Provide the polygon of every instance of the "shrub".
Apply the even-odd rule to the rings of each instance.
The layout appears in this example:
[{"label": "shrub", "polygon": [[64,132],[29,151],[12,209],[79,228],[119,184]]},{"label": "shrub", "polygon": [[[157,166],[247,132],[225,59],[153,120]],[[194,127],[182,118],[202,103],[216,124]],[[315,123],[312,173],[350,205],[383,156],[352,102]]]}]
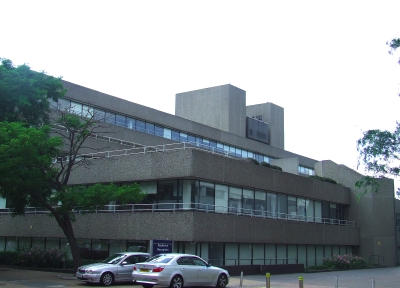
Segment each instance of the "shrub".
[{"label": "shrub", "polygon": [[17,265],[18,252],[12,251],[14,252],[8,251],[3,251],[5,252],[0,252],[0,263],[4,265]]},{"label": "shrub", "polygon": [[334,254],[332,258],[324,258],[323,261],[323,266],[327,267],[329,269],[353,269],[364,268],[368,266],[367,262],[361,257],[347,254],[342,255],[336,255]]},{"label": "shrub", "polygon": [[48,268],[63,268],[63,263],[62,259],[68,260],[68,255],[64,252],[63,252],[56,248],[45,249],[39,245],[35,245],[31,248],[24,246],[19,246],[17,249],[17,261],[18,265],[29,267]]},{"label": "shrub", "polygon": [[328,182],[334,184],[338,184],[337,181],[334,180],[330,178],[318,176],[316,175],[312,176],[309,176],[309,178],[316,179],[321,181]]},{"label": "shrub", "polygon": [[250,162],[251,160],[254,164],[259,165],[260,165],[259,161],[255,160],[257,159],[252,158],[248,158],[246,159],[250,159]]},{"label": "shrub", "polygon": [[266,162],[263,162],[259,165],[266,167],[282,171],[282,168],[278,166],[270,164]]}]

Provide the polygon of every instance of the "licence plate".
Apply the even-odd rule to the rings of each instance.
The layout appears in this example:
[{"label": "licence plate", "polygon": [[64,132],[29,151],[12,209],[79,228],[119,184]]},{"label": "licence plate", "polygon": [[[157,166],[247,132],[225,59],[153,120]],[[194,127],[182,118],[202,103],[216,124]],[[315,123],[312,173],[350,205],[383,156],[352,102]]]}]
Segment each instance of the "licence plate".
[{"label": "licence plate", "polygon": [[142,269],[141,267],[140,272],[150,272],[150,269]]}]

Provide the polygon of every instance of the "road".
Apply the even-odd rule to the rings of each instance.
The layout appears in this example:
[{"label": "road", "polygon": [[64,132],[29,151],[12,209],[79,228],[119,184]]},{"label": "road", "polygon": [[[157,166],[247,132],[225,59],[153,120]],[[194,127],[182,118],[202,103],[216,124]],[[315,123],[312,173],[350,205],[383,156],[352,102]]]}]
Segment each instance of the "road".
[{"label": "road", "polygon": [[[337,276],[338,282],[338,287],[361,288],[372,287],[373,278],[376,286],[374,287],[395,288],[400,288],[400,267],[391,267],[387,268],[380,268],[344,271],[326,272],[295,274],[271,275],[271,288],[299,288],[299,275],[304,277],[303,284],[304,288],[308,287],[312,288],[319,287],[323,288],[328,287],[335,287]],[[29,270],[25,270],[10,268],[0,268],[0,287],[15,288],[40,287],[52,288],[75,287],[85,288],[86,287],[101,287],[96,285],[89,285],[79,281],[70,273],[48,272]],[[266,279],[265,275],[243,275],[242,287],[253,288],[259,288],[266,287]],[[228,288],[240,288],[240,277],[235,276],[231,278]],[[114,285],[118,288],[131,287],[141,287],[130,283]]]}]

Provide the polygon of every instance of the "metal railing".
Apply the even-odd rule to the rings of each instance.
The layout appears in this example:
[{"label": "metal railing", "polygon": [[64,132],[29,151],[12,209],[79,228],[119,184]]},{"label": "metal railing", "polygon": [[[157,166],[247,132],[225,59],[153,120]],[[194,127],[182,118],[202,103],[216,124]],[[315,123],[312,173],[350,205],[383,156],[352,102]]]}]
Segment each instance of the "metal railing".
[{"label": "metal railing", "polygon": [[[346,226],[356,227],[356,222],[347,220],[325,218],[308,216],[297,215],[273,212],[269,211],[248,209],[243,209],[235,207],[229,207],[209,204],[188,202],[189,203],[172,203],[167,202],[163,203],[143,204],[110,205],[97,206],[92,210],[83,209],[76,207],[70,212],[79,213],[125,213],[148,212],[160,212],[199,211],[207,213],[227,214],[232,215],[254,217],[290,221],[304,222],[329,225]],[[50,213],[46,208],[34,207],[25,207],[25,214],[46,214]],[[14,211],[9,208],[0,208],[0,214],[10,214]],[[54,206],[54,208],[58,208],[58,206]]]},{"label": "metal railing", "polygon": [[[236,157],[231,155],[232,153],[216,148],[210,147],[207,149],[187,143],[188,142],[179,143],[167,144],[152,146],[139,146],[127,149],[122,149],[110,151],[106,151],[93,153],[89,153],[77,155],[76,160],[78,161],[83,158],[88,159],[96,159],[117,157],[133,155],[140,154],[152,153],[163,152],[167,152],[177,150],[196,149],[203,150],[209,152],[213,154],[218,154],[227,157]],[[63,157],[63,161],[68,161],[68,156]]]},{"label": "metal railing", "polygon": [[269,265],[290,264],[298,264],[298,259],[296,258],[266,258],[262,259],[252,258],[239,258],[241,259],[233,258],[227,258],[223,259],[211,258],[213,259],[208,259],[208,262],[212,264],[214,266],[229,266],[234,265],[232,266],[243,265]]}]

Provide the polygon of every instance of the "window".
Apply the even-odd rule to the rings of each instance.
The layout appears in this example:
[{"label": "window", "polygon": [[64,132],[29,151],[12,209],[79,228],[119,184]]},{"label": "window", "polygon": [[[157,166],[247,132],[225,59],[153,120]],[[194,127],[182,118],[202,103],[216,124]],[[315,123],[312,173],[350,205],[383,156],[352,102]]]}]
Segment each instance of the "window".
[{"label": "window", "polygon": [[193,259],[190,257],[182,257],[177,260],[178,265],[195,265]]},{"label": "window", "polygon": [[121,115],[116,114],[116,119],[115,121],[116,125],[124,127],[126,127],[126,117]]},{"label": "window", "polygon": [[299,220],[306,220],[306,202],[305,198],[297,198],[297,215]]},{"label": "window", "polygon": [[314,201],[315,215],[315,222],[322,223],[322,203],[319,201]]},{"label": "window", "polygon": [[186,133],[180,132],[179,137],[179,141],[182,142],[188,142],[188,137]]},{"label": "window", "polygon": [[264,216],[266,211],[267,205],[266,196],[266,192],[260,191],[255,191],[255,201],[254,199],[255,205],[255,214],[258,215],[262,215]]},{"label": "window", "polygon": [[314,222],[314,202],[315,201],[306,199],[306,217],[308,222]]},{"label": "window", "polygon": [[315,174],[314,169],[306,167],[299,165],[298,168],[298,173],[301,174],[307,175],[311,176]]},{"label": "window", "polygon": [[[158,207],[162,209],[173,209],[174,207],[175,206],[171,203],[177,203],[182,201],[182,197],[178,193],[177,185],[177,181],[175,180],[171,180],[173,181],[160,181],[158,182],[157,195],[158,203],[159,203]],[[169,203],[167,204],[161,204],[163,203]]]},{"label": "window", "polygon": [[267,193],[267,216],[269,217],[273,217],[273,218],[277,217],[277,195],[273,193]]},{"label": "window", "polygon": [[155,130],[155,125],[147,122],[145,122],[145,125],[146,133],[150,134],[154,134]]},{"label": "window", "polygon": [[278,217],[281,218],[286,218],[288,210],[287,211],[288,205],[288,197],[285,195],[278,195],[278,206],[277,204],[278,210]]},{"label": "window", "polygon": [[297,204],[296,197],[289,196],[288,199],[288,212],[287,212],[289,219],[296,219],[297,217]]},{"label": "window", "polygon": [[82,114],[82,104],[73,102],[71,102],[71,107],[70,112],[77,115],[81,116]]},{"label": "window", "polygon": [[95,109],[97,108],[93,109],[93,117],[95,120],[104,121],[105,117],[105,111],[100,109]]},{"label": "window", "polygon": [[115,121],[116,115],[113,113],[106,112],[105,116],[105,120],[106,122],[111,124],[115,124]]},{"label": "window", "polygon": [[229,193],[229,202],[230,212],[237,213],[239,213],[241,210],[242,190],[241,188],[231,187],[230,186]]},{"label": "window", "polygon": [[136,125],[136,120],[131,118],[127,117],[127,128],[131,129],[135,129]]},{"label": "window", "polygon": [[154,127],[155,135],[160,137],[164,137],[164,128],[159,126],[156,126]]},{"label": "window", "polygon": [[330,221],[330,213],[329,215],[330,211],[330,207],[329,203],[325,202],[322,202],[322,221],[325,223],[329,223]]},{"label": "window", "polygon": [[246,214],[252,214],[254,209],[254,191],[252,190],[247,189],[243,189],[243,213]]},{"label": "window", "polygon": [[215,192],[214,185],[215,184],[202,181],[198,181],[198,186],[196,190],[195,201],[197,203],[196,208],[200,209],[209,210],[214,210],[214,206]]},{"label": "window", "polygon": [[215,198],[216,212],[227,212],[228,202],[228,186],[224,185],[220,185],[216,184],[215,187]]},{"label": "window", "polygon": [[146,126],[145,128],[145,123],[144,121],[136,120],[136,130],[143,132],[145,132]]},{"label": "window", "polygon": [[171,139],[172,139],[171,136],[172,138],[172,133],[171,129],[164,128],[164,138]]},{"label": "window", "polygon": [[171,131],[171,140],[178,141],[179,141],[180,133],[178,131],[172,130]]},{"label": "window", "polygon": [[61,111],[68,111],[69,108],[70,110],[70,101],[65,99],[61,99],[63,98],[59,99],[58,100],[58,109]]},{"label": "window", "polygon": [[188,135],[187,140],[189,143],[195,145],[196,141],[196,137],[191,135]]}]

